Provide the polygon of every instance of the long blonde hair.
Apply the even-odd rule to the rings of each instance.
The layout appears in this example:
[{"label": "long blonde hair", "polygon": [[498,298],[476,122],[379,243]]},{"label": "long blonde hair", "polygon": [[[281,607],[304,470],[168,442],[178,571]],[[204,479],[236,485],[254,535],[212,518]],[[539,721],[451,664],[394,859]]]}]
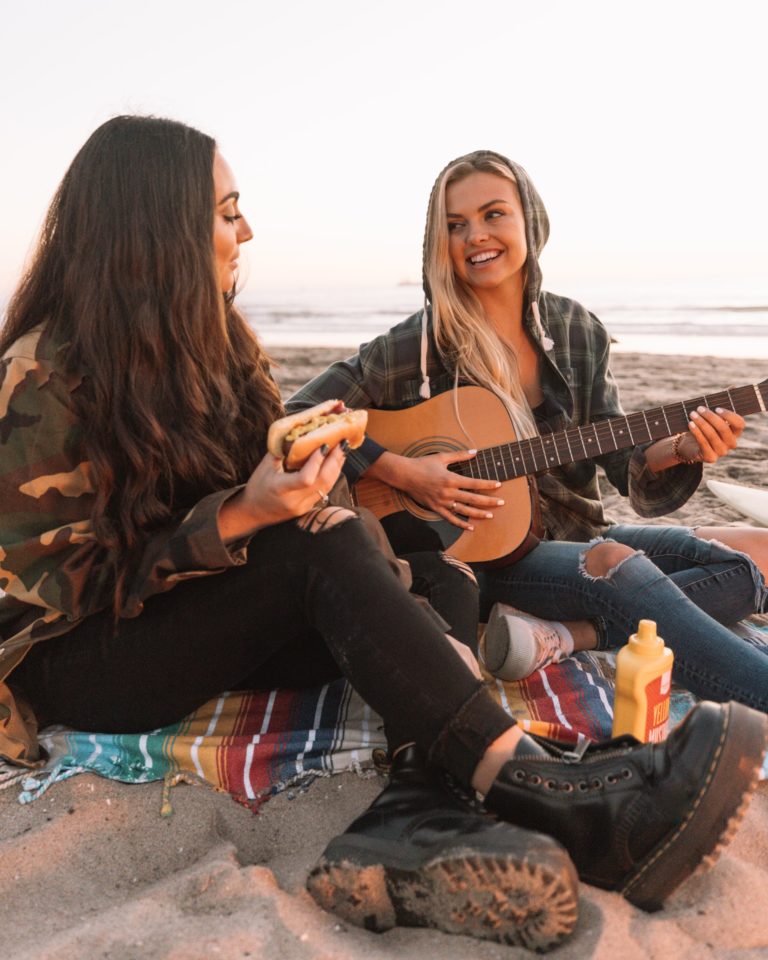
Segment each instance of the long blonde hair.
[{"label": "long blonde hair", "polygon": [[479,299],[472,290],[457,277],[450,258],[446,198],[447,187],[478,171],[491,173],[512,182],[518,189],[518,182],[512,170],[500,158],[488,151],[478,151],[453,161],[439,175],[430,196],[425,233],[423,262],[425,291],[432,305],[433,331],[438,350],[447,366],[457,372],[459,378],[490,389],[502,400],[510,415],[516,434],[520,437],[536,435],[537,431],[532,413],[520,381],[516,352],[500,338],[488,320]]}]

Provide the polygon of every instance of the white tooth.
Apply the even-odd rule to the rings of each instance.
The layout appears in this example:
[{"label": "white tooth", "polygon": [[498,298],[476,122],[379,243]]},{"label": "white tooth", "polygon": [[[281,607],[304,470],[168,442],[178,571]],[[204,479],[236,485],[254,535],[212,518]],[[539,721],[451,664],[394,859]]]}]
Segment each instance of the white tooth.
[{"label": "white tooth", "polygon": [[470,259],[473,264],[481,263],[494,258],[498,255],[494,252],[486,252],[488,253],[483,253],[471,258]]}]

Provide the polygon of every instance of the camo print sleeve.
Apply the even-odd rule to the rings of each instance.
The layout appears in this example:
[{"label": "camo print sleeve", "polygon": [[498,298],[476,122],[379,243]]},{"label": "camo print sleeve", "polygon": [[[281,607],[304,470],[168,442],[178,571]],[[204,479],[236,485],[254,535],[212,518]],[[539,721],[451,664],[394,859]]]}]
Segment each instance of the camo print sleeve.
[{"label": "camo print sleeve", "polygon": [[[0,362],[0,587],[8,595],[0,600],[0,607],[31,605],[47,623],[63,616],[73,622],[109,605],[112,600],[103,547],[95,539],[90,518],[93,502],[93,486],[90,466],[83,452],[83,426],[76,418],[70,396],[81,381],[66,379],[38,330],[18,342]],[[220,505],[236,492],[228,489],[205,498],[184,516],[147,538],[143,557],[129,584],[122,616],[137,616],[146,597],[168,589],[183,578],[204,575],[245,562],[245,544],[226,547],[219,536],[216,520]]]}]

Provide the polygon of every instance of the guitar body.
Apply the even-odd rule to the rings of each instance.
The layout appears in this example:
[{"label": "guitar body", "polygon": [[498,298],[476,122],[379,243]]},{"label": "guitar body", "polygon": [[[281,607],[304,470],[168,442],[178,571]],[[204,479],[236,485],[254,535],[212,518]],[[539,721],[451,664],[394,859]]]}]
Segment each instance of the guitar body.
[{"label": "guitar body", "polygon": [[[503,481],[501,487],[487,493],[505,500],[505,506],[498,508],[493,519],[475,521],[475,531],[464,531],[412,500],[407,494],[384,483],[364,476],[354,485],[356,503],[372,511],[382,523],[396,551],[402,553],[424,550],[442,550],[463,561],[496,565],[511,562],[538,542],[531,529],[538,512],[535,484],[526,476]],[[505,441],[514,442],[516,438],[509,416],[502,402],[491,391],[478,387],[463,387],[456,391],[449,391],[407,409],[396,411],[369,410],[367,434],[391,452],[410,457],[486,448]],[[457,397],[459,417],[453,407]]]},{"label": "guitar body", "polygon": [[745,416],[768,411],[768,379],[756,384],[729,387],[723,391],[629,414],[603,419],[555,433],[547,433],[517,440],[504,404],[491,392],[481,387],[460,387],[402,411],[369,410],[368,435],[393,452],[414,458],[434,453],[478,449],[477,458],[450,466],[457,475],[498,480],[502,483],[495,494],[506,501],[491,520],[477,521],[473,532],[462,530],[413,501],[407,495],[379,481],[362,477],[354,487],[358,504],[370,509],[380,520],[398,554],[423,550],[443,550],[460,560],[492,566],[512,563],[538,543],[539,505],[533,475],[564,465],[687,431],[689,411],[703,405],[713,410],[723,407]]}]

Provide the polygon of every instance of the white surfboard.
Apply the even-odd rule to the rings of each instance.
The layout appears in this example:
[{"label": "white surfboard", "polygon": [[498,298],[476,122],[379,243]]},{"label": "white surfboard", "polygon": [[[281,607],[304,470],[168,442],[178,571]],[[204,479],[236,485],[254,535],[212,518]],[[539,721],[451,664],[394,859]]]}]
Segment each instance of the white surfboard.
[{"label": "white surfboard", "polygon": [[768,489],[748,487],[742,485],[713,480],[706,480],[707,485],[711,492],[725,503],[752,519],[763,525],[768,526]]}]

